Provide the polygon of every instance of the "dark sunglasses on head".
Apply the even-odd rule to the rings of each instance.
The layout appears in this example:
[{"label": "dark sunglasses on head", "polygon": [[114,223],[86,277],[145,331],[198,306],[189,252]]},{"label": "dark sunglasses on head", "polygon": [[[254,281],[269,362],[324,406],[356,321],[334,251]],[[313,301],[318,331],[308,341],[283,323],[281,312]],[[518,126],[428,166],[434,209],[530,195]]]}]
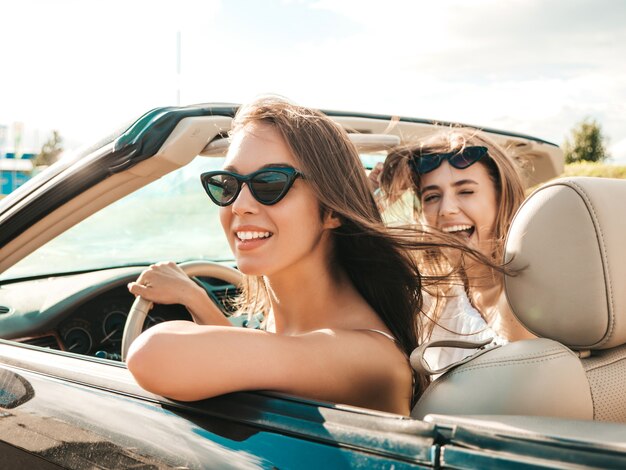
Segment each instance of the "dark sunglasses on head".
[{"label": "dark sunglasses on head", "polygon": [[265,168],[246,175],[242,175],[227,171],[213,171],[200,174],[202,185],[213,202],[220,206],[227,206],[233,203],[240,193],[243,183],[247,184],[252,196],[260,203],[266,205],[273,205],[280,201],[291,187],[296,178],[304,176],[298,170],[288,167],[283,168]]},{"label": "dark sunglasses on head", "polygon": [[459,151],[447,153],[438,153],[422,154],[414,153],[410,161],[411,168],[420,175],[431,172],[439,167],[444,159],[447,159],[450,165],[458,169],[463,169],[467,168],[475,163],[485,156],[488,152],[487,147],[481,146],[468,146]]}]

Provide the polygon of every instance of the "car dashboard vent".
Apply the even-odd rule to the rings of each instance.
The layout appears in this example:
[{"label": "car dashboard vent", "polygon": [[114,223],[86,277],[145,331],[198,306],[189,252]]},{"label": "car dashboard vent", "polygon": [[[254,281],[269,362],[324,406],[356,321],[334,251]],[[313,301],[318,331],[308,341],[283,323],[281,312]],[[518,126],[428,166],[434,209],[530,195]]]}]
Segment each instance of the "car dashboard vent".
[{"label": "car dashboard vent", "polygon": [[232,313],[237,309],[233,302],[233,298],[240,292],[233,285],[228,288],[218,289],[212,289],[211,293],[224,308],[227,313]]},{"label": "car dashboard vent", "polygon": [[196,279],[201,286],[205,289],[211,298],[222,306],[227,315],[235,312],[237,309],[232,300],[236,298],[241,291],[228,282],[220,279],[209,277],[197,277]]},{"label": "car dashboard vent", "polygon": [[234,313],[237,308],[234,303],[233,300],[239,293],[238,289],[235,288],[235,286],[229,286],[225,288],[214,288],[210,290],[211,294],[220,304],[223,307],[227,314]]}]

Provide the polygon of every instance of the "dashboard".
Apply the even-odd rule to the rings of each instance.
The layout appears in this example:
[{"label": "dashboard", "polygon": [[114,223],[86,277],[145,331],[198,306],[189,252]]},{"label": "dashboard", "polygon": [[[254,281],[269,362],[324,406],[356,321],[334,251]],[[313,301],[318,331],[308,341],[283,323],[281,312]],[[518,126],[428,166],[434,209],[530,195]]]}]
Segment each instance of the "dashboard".
[{"label": "dashboard", "polygon": [[[0,337],[38,346],[114,360],[121,360],[121,342],[127,315],[135,297],[127,291],[126,284],[136,279],[145,267],[124,267],[104,270],[3,283],[0,287]],[[206,290],[210,298],[227,313],[233,312],[228,300],[236,294],[236,287],[221,280],[204,276],[193,279]],[[154,305],[146,319],[144,330],[160,322],[175,320],[191,320],[191,316],[183,305]]]},{"label": "dashboard", "polygon": [[[126,287],[122,286],[100,295],[78,308],[65,320],[59,323],[56,329],[63,349],[75,353],[94,356],[116,360],[121,360],[120,353],[123,332],[127,315],[134,300],[134,296],[127,291]],[[192,320],[191,316],[184,306],[178,305],[155,305],[148,315],[144,324],[144,330],[158,323],[174,320]]]}]

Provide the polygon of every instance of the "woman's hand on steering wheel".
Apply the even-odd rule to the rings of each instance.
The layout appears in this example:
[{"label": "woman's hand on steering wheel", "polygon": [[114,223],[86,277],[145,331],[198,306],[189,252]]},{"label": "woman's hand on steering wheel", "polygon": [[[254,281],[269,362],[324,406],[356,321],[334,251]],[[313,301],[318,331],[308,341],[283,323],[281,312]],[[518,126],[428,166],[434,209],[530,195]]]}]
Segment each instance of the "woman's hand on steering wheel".
[{"label": "woman's hand on steering wheel", "polygon": [[170,262],[161,262],[151,265],[148,269],[144,270],[136,281],[128,284],[129,291],[136,296],[140,296],[147,300],[159,304],[185,304],[187,300],[193,297],[192,295],[195,291],[202,290],[176,263]]},{"label": "woman's hand on steering wheel", "polygon": [[[208,261],[184,262],[180,266],[170,262],[163,262],[152,265],[146,270],[142,272],[137,281],[128,284],[129,291],[137,297],[130,310],[127,319],[123,335],[121,352],[122,360],[126,360],[129,348],[136,337],[142,332],[144,323],[153,302],[165,304],[179,303],[185,305],[193,316],[195,321],[201,324],[206,322],[196,319],[197,310],[188,304],[194,296],[190,295],[196,288],[200,290],[202,297],[208,298],[207,293],[188,276],[205,276],[220,279],[239,287],[243,276],[240,272],[231,267]],[[211,312],[207,314],[220,321],[208,323],[230,325],[218,307],[208,299]]]}]

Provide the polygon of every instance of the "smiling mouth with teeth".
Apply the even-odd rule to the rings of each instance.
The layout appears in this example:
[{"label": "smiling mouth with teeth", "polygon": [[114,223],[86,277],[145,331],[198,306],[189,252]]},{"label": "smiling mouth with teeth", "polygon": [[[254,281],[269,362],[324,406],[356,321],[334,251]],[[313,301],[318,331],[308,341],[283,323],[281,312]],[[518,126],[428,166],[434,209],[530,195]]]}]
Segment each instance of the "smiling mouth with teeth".
[{"label": "smiling mouth with teeth", "polygon": [[442,231],[450,234],[459,235],[463,236],[467,238],[471,237],[475,230],[475,227],[471,225],[467,225],[457,225],[443,228]]},{"label": "smiling mouth with teeth", "polygon": [[236,235],[238,239],[243,241],[257,239],[263,239],[268,238],[272,236],[272,232],[251,232],[247,231],[245,232],[236,232]]}]

